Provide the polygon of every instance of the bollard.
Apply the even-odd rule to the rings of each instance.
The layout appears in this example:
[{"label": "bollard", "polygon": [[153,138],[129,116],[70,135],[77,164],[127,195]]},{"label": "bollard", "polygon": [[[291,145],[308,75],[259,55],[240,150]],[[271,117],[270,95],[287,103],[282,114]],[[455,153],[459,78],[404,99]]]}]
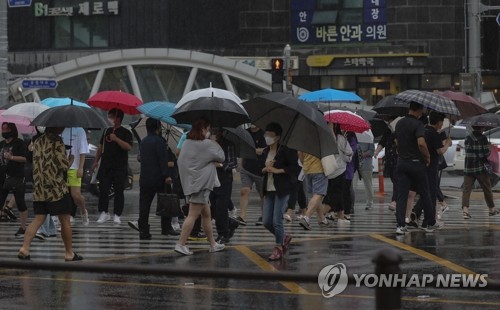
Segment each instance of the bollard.
[{"label": "bollard", "polygon": [[379,186],[379,190],[378,194],[383,195],[384,195],[384,177],[383,173],[384,169],[383,158],[379,157],[381,158],[378,158],[378,174]]},{"label": "bollard", "polygon": [[[375,273],[380,279],[380,275],[384,274],[388,276],[392,274],[393,276],[402,274],[399,265],[403,259],[401,257],[395,250],[388,248],[379,251],[372,260],[375,264]],[[375,289],[376,309],[401,309],[401,286],[393,287],[381,287],[378,285]]]}]

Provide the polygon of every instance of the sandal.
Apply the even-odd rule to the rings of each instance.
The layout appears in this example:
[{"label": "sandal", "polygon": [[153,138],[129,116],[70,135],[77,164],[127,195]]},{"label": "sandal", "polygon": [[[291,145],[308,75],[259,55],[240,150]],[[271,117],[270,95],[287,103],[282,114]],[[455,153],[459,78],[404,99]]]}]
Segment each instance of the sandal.
[{"label": "sandal", "polygon": [[469,213],[465,211],[463,211],[463,218],[466,219],[471,219],[471,217]]},{"label": "sandal", "polygon": [[19,260],[30,260],[30,255],[28,254],[29,255],[22,254],[24,253],[19,252],[17,257],[18,257]]},{"label": "sandal", "polygon": [[496,209],[493,209],[495,210],[489,212],[489,216],[493,216],[499,214],[500,214],[500,210]]},{"label": "sandal", "polygon": [[15,220],[17,219],[16,215],[15,215],[11,209],[12,208],[4,207],[3,210],[4,214],[6,214],[10,219]]},{"label": "sandal", "polygon": [[65,259],[66,262],[76,261],[80,261],[83,260],[83,257],[79,255],[75,252],[73,252],[73,258],[71,259]]}]

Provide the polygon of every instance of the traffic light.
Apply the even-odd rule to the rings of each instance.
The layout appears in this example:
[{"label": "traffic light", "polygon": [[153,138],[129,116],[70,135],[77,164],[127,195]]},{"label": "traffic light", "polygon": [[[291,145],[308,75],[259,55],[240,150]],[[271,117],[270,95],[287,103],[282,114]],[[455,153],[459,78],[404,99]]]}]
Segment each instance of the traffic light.
[{"label": "traffic light", "polygon": [[272,58],[271,61],[272,86],[272,92],[283,92],[283,88],[284,68],[284,60],[281,58]]}]

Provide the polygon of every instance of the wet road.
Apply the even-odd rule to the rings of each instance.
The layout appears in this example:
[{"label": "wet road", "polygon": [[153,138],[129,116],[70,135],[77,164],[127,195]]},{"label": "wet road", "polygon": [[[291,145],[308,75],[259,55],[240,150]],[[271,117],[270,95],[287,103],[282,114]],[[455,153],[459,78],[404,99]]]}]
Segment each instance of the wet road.
[{"label": "wet road", "polygon": [[[474,273],[487,274],[490,279],[500,279],[500,216],[489,217],[481,193],[475,191],[471,205],[472,220],[464,220],[460,211],[459,187],[461,183],[460,177],[445,177],[442,184],[450,210],[444,214],[445,228],[432,234],[417,230],[402,236],[395,236],[395,215],[387,209],[390,193],[378,196],[373,210],[364,211],[364,189],[362,183],[357,184],[355,213],[350,224],[320,228],[313,219],[313,229],[305,232],[296,221],[285,225],[294,237],[290,251],[281,262],[269,262],[267,258],[273,248],[273,237],[261,226],[254,226],[258,215],[256,195],[252,196],[247,226],[240,226],[227,249],[219,253],[208,253],[206,241],[193,241],[188,244],[196,253],[189,257],[178,256],[173,250],[177,238],[160,235],[159,218],[151,216],[153,240],[140,242],[137,232],[129,228],[125,222],[138,216],[138,186],[126,193],[126,206],[121,225],[117,227],[110,222],[97,226],[97,199],[87,195],[88,206],[91,214],[91,224],[85,228],[78,219],[74,227],[74,249],[86,259],[81,264],[92,262],[110,264],[134,264],[180,268],[196,268],[251,271],[286,271],[317,274],[324,266],[339,263],[346,264],[348,274],[374,273],[373,257],[381,248],[395,249],[402,257],[401,269],[408,274],[434,274]],[[344,292],[332,298],[324,298],[317,283],[284,282],[162,277],[66,272],[34,271],[3,269],[0,293],[2,300],[0,309],[151,309],[180,308],[195,309],[248,308],[321,309],[336,307],[358,309],[375,309],[375,292],[373,288],[348,286]],[[405,288],[402,294],[404,308],[456,309],[500,308],[500,292],[443,288]],[[31,250],[32,261],[61,262],[63,257],[62,242],[59,236],[44,241],[34,240]],[[17,223],[0,223],[0,260],[15,260],[21,240],[13,238]],[[235,183],[233,196],[236,206],[239,198],[239,185]],[[390,181],[386,179],[386,190],[391,188]],[[495,193],[496,202],[500,202],[500,194]],[[374,188],[378,188],[376,177]]]}]

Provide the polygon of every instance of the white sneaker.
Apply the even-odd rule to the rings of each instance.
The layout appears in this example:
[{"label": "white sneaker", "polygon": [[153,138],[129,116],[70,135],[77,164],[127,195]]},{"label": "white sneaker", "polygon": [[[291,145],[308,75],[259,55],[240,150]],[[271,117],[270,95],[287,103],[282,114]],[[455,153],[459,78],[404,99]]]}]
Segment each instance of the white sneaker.
[{"label": "white sneaker", "polygon": [[230,211],[230,216],[234,218],[236,218],[238,213],[238,209],[235,207],[234,206],[233,210]]},{"label": "white sneaker", "polygon": [[290,215],[286,214],[284,214],[284,218],[287,222],[291,223],[289,222],[292,222],[292,219]]},{"label": "white sneaker", "polygon": [[215,245],[214,246],[210,246],[209,251],[211,253],[218,252],[224,250],[225,246],[224,244],[219,243],[215,243]]},{"label": "white sneaker", "polygon": [[396,234],[400,235],[404,235],[407,231],[407,228],[405,227],[397,227],[396,232]]},{"label": "white sneaker", "polygon": [[346,219],[339,219],[338,218],[337,223],[341,225],[344,224],[350,224],[350,220]]},{"label": "white sneaker", "polygon": [[120,216],[119,216],[115,214],[113,218],[113,220],[114,224],[118,224],[117,225],[121,224],[121,221]]},{"label": "white sneaker", "polygon": [[189,255],[193,255],[193,252],[190,251],[188,247],[184,245],[176,244],[174,249],[177,253],[188,256]]},{"label": "white sneaker", "polygon": [[101,223],[100,224],[110,220],[111,217],[110,217],[109,213],[107,213],[103,211],[100,215],[97,221],[97,223]]},{"label": "white sneaker", "polygon": [[84,210],[81,215],[83,224],[84,225],[86,226],[89,225],[89,221],[88,212],[87,210]]}]

